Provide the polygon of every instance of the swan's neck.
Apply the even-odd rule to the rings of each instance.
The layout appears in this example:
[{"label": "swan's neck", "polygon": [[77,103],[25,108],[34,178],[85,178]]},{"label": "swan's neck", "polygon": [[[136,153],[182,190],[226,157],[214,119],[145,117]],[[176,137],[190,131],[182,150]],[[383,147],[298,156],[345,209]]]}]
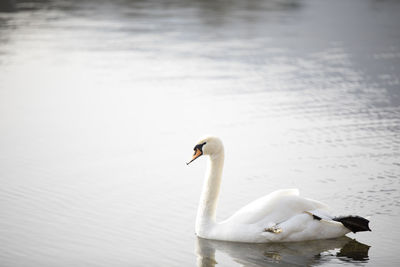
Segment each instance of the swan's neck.
[{"label": "swan's neck", "polygon": [[220,188],[222,173],[224,161],[224,151],[222,150],[217,154],[211,155],[209,158],[207,169],[205,182],[204,182],[200,201],[197,214],[196,223],[196,232],[199,236],[206,237],[207,234],[216,223],[216,210],[217,204]]}]

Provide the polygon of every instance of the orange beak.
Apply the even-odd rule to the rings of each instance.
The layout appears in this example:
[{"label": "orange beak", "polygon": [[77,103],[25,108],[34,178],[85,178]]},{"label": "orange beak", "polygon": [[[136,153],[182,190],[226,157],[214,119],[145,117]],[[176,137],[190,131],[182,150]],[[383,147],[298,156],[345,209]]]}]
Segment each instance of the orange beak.
[{"label": "orange beak", "polygon": [[188,165],[197,158],[201,156],[203,154],[201,150],[197,148],[196,148],[193,156],[191,160],[190,161],[186,163]]}]

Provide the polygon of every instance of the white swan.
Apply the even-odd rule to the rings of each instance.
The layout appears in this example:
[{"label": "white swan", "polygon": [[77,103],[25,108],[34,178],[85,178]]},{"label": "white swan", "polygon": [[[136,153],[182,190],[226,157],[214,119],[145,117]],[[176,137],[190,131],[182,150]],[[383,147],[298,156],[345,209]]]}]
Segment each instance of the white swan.
[{"label": "white swan", "polygon": [[221,180],[224,161],[224,149],[222,141],[216,137],[206,137],[196,144],[193,157],[188,164],[204,154],[209,156],[208,167],[197,214],[195,230],[197,236],[208,239],[238,242],[260,243],[273,242],[300,241],[340,237],[350,232],[369,231],[368,220],[358,216],[334,217],[327,212],[327,206],[321,202],[301,197],[297,189],[278,190],[254,201],[239,210],[226,220],[219,223],[216,222],[216,209]]}]

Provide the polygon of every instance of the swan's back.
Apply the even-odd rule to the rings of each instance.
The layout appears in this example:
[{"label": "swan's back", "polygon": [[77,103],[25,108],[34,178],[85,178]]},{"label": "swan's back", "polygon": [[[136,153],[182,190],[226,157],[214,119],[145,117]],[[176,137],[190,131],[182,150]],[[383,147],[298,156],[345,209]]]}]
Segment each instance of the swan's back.
[{"label": "swan's back", "polygon": [[252,224],[260,222],[269,223],[279,223],[305,211],[310,211],[320,209],[327,209],[326,205],[318,201],[300,197],[298,189],[285,189],[283,190],[278,190],[273,192],[250,203],[239,210],[230,217],[227,221],[236,223],[247,224]]}]

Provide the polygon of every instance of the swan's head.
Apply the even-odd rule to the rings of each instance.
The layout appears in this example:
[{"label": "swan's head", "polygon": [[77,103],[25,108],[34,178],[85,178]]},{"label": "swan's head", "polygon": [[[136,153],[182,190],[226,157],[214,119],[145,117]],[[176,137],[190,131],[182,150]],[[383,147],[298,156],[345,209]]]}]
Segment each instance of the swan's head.
[{"label": "swan's head", "polygon": [[187,165],[199,157],[203,155],[207,155],[212,156],[220,153],[223,152],[223,144],[221,140],[217,137],[211,136],[201,139],[199,142],[198,141],[194,148],[194,153],[192,158],[187,164]]}]

